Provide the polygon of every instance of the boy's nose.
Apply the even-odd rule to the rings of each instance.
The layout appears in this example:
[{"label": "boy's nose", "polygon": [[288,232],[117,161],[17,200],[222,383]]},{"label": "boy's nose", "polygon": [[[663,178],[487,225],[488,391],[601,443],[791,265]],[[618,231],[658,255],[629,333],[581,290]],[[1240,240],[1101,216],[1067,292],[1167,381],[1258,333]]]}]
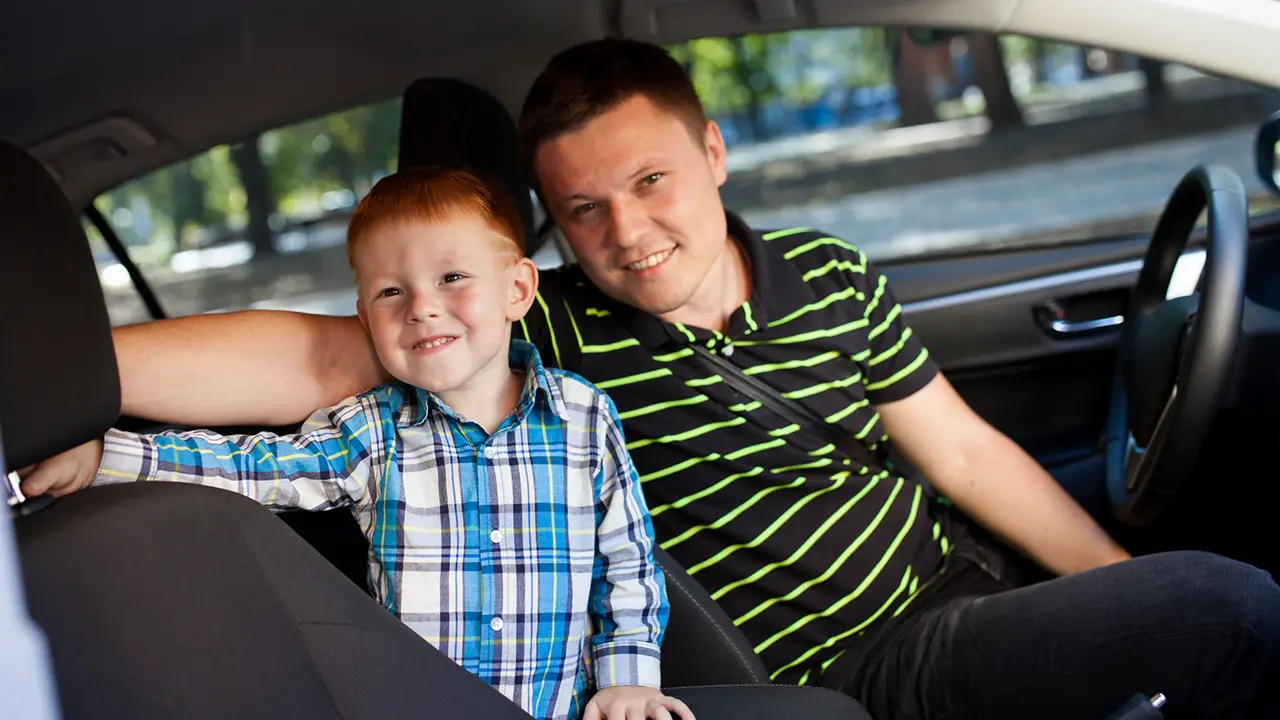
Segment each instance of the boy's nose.
[{"label": "boy's nose", "polygon": [[419,323],[439,316],[438,304],[434,293],[419,292],[413,295],[409,308],[407,320],[412,323]]}]

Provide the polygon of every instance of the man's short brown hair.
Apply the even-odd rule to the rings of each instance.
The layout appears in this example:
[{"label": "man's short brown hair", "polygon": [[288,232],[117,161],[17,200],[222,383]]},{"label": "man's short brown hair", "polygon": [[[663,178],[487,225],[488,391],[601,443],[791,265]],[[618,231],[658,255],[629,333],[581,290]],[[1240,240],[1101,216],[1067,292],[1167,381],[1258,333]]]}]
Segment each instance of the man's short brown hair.
[{"label": "man's short brown hair", "polygon": [[536,184],[533,161],[541,144],[580,128],[600,115],[637,96],[642,96],[681,119],[696,139],[701,141],[707,121],[704,110],[689,76],[683,67],[662,47],[634,40],[608,38],[580,44],[556,55],[534,82],[524,102],[519,123],[521,155],[530,182]]}]

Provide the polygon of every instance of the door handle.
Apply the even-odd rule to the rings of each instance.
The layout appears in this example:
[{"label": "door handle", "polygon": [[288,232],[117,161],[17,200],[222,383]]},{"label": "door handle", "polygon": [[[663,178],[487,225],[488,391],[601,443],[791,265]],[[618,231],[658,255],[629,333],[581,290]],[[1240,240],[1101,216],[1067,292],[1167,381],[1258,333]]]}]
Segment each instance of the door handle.
[{"label": "door handle", "polygon": [[1035,314],[1039,323],[1046,333],[1053,337],[1064,338],[1077,336],[1119,326],[1124,322],[1125,316],[1121,314],[1083,320],[1067,320],[1066,312],[1059,302],[1052,299],[1039,305]]},{"label": "door handle", "polygon": [[1057,334],[1066,335],[1083,333],[1121,325],[1124,321],[1124,316],[1120,315],[1081,321],[1054,320],[1050,324],[1050,330]]}]

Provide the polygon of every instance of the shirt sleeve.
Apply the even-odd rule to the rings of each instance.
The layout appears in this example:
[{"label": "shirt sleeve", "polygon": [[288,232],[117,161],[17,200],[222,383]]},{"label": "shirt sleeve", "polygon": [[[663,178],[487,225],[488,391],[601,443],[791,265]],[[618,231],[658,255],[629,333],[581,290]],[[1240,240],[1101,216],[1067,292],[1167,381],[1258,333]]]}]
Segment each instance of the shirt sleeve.
[{"label": "shirt sleeve", "polygon": [[871,402],[877,404],[904,399],[921,389],[937,375],[939,370],[928,351],[902,316],[902,307],[896,299],[886,277],[860,252],[864,272],[854,279],[859,291],[864,297],[863,317],[867,322],[869,350],[866,358],[861,360],[864,391]]},{"label": "shirt sleeve", "polygon": [[226,436],[203,430],[143,435],[111,429],[104,439],[103,459],[93,484],[103,484],[136,481],[170,481],[204,485],[239,493],[273,509],[320,510],[355,504],[365,497],[374,462],[383,436],[376,402],[368,395],[312,414],[298,434],[280,436],[273,433]]},{"label": "shirt sleeve", "polygon": [[590,608],[597,626],[591,650],[597,688],[625,685],[660,687],[660,644],[670,610],[663,575],[654,557],[655,541],[649,512],[641,490],[638,474],[626,449],[622,427],[612,400],[602,393],[597,404],[603,435],[602,461],[595,482],[600,489],[597,504],[597,554],[591,592]]}]

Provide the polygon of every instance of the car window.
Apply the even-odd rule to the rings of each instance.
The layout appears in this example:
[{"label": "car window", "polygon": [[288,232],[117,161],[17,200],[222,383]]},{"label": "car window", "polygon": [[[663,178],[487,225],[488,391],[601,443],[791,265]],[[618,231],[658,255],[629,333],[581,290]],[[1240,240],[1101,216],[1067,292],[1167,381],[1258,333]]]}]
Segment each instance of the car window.
[{"label": "car window", "polygon": [[[1279,207],[1253,173],[1253,138],[1260,120],[1280,106],[1275,91],[1129,55],[1024,37],[875,28],[844,28],[694,40],[669,46],[691,75],[710,116],[719,123],[729,147],[725,203],[759,227],[815,226],[851,240],[880,262],[1149,232],[1168,195],[1185,172],[1199,163],[1225,163],[1242,177],[1258,214]],[[211,150],[124,184],[94,200],[170,316],[255,307],[353,314],[356,292],[343,248],[346,221],[356,202],[378,178],[395,170],[401,101],[395,98],[300,122]],[[112,322],[119,326],[151,318],[135,288],[96,230],[88,228]],[[553,267],[571,255],[562,241],[545,243],[534,259],[540,267]]]},{"label": "car window", "polygon": [[[217,147],[124,184],[96,198],[94,204],[121,241],[168,317],[244,309],[285,309],[336,315],[355,314],[356,290],[345,252],[346,223],[357,202],[379,178],[395,171],[397,166],[401,101],[397,98],[319,117],[266,132],[236,144]],[[152,319],[131,279],[96,227],[85,221],[113,326]],[[563,264],[558,245],[549,242],[532,257],[541,268]],[[538,227],[546,218],[535,198],[533,220]]]},{"label": "car window", "polygon": [[[94,204],[111,225],[169,317],[255,307],[290,307],[337,314],[354,314],[354,287],[344,248],[346,222],[357,201],[378,178],[395,171],[399,141],[400,99],[396,98],[334,113],[266,132],[236,144],[217,147],[124,184],[96,198]],[[151,319],[127,273],[92,225],[87,227],[112,322],[117,326]]]},{"label": "car window", "polygon": [[1280,105],[1274,91],[1131,55],[1019,36],[857,28],[798,31],[731,38],[703,38],[669,47],[690,73],[711,117],[720,124],[728,145],[729,177],[721,196],[758,227],[813,226],[858,243],[874,260],[885,261],[1148,232],[1183,173],[1200,163],[1223,163],[1238,172],[1250,193],[1253,213],[1277,208],[1254,172],[1253,141],[1259,122]]}]

